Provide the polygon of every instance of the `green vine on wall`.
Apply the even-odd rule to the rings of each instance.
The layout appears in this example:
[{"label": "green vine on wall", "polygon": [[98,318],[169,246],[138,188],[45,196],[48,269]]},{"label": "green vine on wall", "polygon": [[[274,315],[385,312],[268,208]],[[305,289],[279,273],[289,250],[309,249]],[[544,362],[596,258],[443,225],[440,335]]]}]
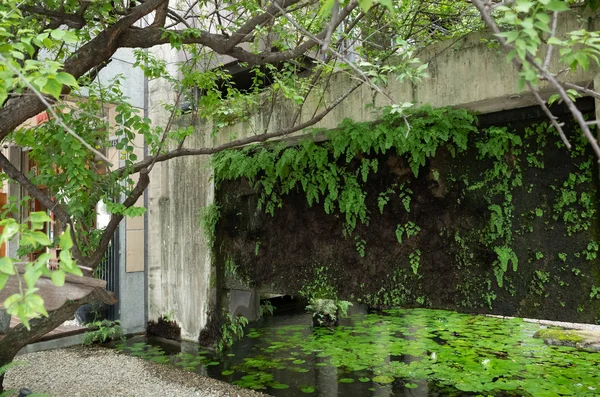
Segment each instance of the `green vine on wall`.
[{"label": "green vine on wall", "polygon": [[[241,178],[248,179],[252,187],[260,194],[258,207],[273,216],[275,209],[282,207],[282,197],[299,187],[305,194],[310,207],[315,203],[322,203],[327,214],[337,211],[345,217],[344,233],[347,237],[352,234],[358,223],[368,224],[369,216],[366,203],[367,195],[365,187],[370,175],[377,172],[379,165],[377,159],[369,157],[393,150],[397,154],[406,158],[413,174],[417,177],[426,160],[434,156],[440,147],[446,147],[452,155],[467,149],[468,134],[477,132],[475,125],[475,117],[464,110],[445,108],[435,109],[426,106],[409,112],[410,132],[401,116],[385,108],[381,121],[374,123],[356,123],[348,119],[344,120],[337,129],[317,132],[325,132],[329,139],[320,145],[308,139],[295,146],[286,147],[283,143],[249,146],[239,150],[224,151],[213,156],[216,183]],[[378,197],[379,208],[382,212],[389,199],[389,195],[395,192],[402,198],[405,208],[409,211],[411,191],[403,186],[391,188]],[[358,166],[349,166],[354,162],[358,162]]]},{"label": "green vine on wall", "polygon": [[[463,295],[465,307],[491,306],[501,288],[514,297],[519,284],[506,273],[518,271],[519,263],[515,245],[515,236],[522,236],[545,223],[547,231],[554,228],[549,218],[564,223],[568,235],[589,229],[596,211],[592,193],[583,191],[592,178],[592,165],[581,151],[570,153],[578,162],[571,176],[554,187],[557,195],[549,201],[534,202],[532,207],[517,213],[514,198],[534,190],[529,173],[545,169],[546,142],[557,137],[547,122],[526,128],[522,136],[505,128],[492,127],[477,131],[475,117],[463,110],[423,108],[410,111],[410,132],[401,117],[386,109],[380,122],[358,123],[345,119],[337,129],[327,131],[315,130],[314,133],[324,133],[329,140],[318,144],[306,139],[295,146],[287,146],[283,143],[269,143],[222,152],[213,157],[216,184],[245,177],[258,195],[258,209],[273,215],[283,204],[283,197],[293,191],[303,192],[309,206],[321,204],[325,212],[343,218],[343,234],[353,239],[357,252],[363,257],[368,249],[366,241],[354,232],[358,224],[368,225],[372,209],[367,209],[367,202],[374,202],[381,215],[392,201],[410,213],[412,201],[411,178],[386,186],[372,198],[368,197],[367,184],[380,167],[381,154],[394,153],[401,161],[386,164],[392,172],[405,176],[408,169],[395,169],[406,164],[416,179],[422,168],[442,147],[453,156],[467,150],[467,142],[485,169],[482,173],[474,174],[458,168],[459,174],[439,170],[432,166],[427,179],[441,185],[451,183],[464,187],[456,199],[459,206],[473,193],[486,202],[485,225],[453,231],[443,229],[439,235],[454,238],[457,244],[456,265],[465,275],[465,281],[455,289]],[[414,283],[423,277],[420,247],[417,241],[403,265],[387,276],[393,280],[377,292],[369,291],[355,298],[365,303],[383,306],[427,302],[419,293]],[[534,250],[540,268],[534,274],[535,296],[546,296],[541,292],[546,284],[569,285],[560,279],[544,277],[550,256]],[[411,221],[403,220],[396,227],[396,239],[402,244],[418,235],[422,227]],[[567,262],[567,253],[558,256],[561,269],[580,271]],[[592,244],[587,252],[574,253],[575,258],[596,256],[596,246]],[[528,184],[523,186],[524,168],[528,173]],[[474,247],[485,247],[484,252]]]}]

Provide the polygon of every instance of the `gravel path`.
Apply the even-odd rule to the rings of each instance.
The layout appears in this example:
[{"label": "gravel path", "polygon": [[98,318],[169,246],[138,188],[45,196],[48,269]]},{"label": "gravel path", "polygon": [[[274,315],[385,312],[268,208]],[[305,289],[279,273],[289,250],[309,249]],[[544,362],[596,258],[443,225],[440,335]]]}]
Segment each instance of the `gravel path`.
[{"label": "gravel path", "polygon": [[189,397],[195,396],[204,397],[258,397],[266,395],[234,386],[214,379],[204,377],[169,366],[153,363],[139,358],[127,356],[108,349],[89,347],[77,347],[32,353],[20,356],[14,360],[25,364],[10,369],[6,375],[4,385],[7,390],[16,390],[25,387],[35,392],[46,393],[52,396],[63,396],[160,397],[166,396]]}]

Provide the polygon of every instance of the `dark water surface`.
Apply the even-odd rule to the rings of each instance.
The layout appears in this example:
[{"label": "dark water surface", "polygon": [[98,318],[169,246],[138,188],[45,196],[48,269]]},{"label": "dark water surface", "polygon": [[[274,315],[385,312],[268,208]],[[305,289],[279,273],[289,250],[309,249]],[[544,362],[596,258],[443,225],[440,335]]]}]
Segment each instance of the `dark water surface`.
[{"label": "dark water surface", "polygon": [[600,353],[583,351],[568,347],[545,346],[541,340],[531,338],[540,325],[511,320],[468,315],[445,311],[420,309],[389,310],[382,314],[357,314],[342,320],[336,329],[313,329],[310,314],[278,315],[266,318],[246,330],[246,337],[220,356],[206,351],[194,344],[169,342],[165,340],[137,337],[118,345],[117,349],[129,354],[162,363],[175,365],[187,370],[249,388],[258,389],[275,396],[320,396],[324,397],[345,396],[359,397],[422,396],[600,396]]}]

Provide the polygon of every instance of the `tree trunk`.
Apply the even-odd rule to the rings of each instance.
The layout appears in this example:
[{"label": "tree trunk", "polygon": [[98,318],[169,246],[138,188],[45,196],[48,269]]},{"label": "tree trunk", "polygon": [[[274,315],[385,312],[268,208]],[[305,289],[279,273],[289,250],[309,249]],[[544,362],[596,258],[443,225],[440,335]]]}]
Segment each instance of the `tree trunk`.
[{"label": "tree trunk", "polygon": [[[0,367],[12,362],[17,353],[24,347],[29,344],[37,341],[44,335],[53,330],[66,321],[72,318],[76,310],[82,305],[98,300],[110,304],[115,303],[114,295],[103,290],[96,289],[85,297],[77,300],[68,301],[61,307],[48,313],[48,317],[37,318],[30,321],[31,329],[28,331],[22,323],[13,328],[9,329],[6,335],[0,337]],[[3,390],[3,385],[4,375],[0,376],[0,394]]]}]

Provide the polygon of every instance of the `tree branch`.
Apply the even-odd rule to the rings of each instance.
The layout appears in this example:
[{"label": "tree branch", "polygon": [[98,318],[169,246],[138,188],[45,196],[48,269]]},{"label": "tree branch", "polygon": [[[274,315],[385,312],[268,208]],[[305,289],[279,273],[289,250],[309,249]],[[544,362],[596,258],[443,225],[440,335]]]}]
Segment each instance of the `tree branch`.
[{"label": "tree branch", "polygon": [[71,236],[74,244],[72,250],[73,256],[76,260],[83,268],[85,270],[90,267],[81,252],[78,246],[74,228],[70,217],[64,207],[58,202],[53,200],[36,186],[32,181],[20,171],[0,152],[0,166],[3,172],[7,174],[11,179],[15,181],[50,211],[55,213],[58,218],[63,224],[71,226]]},{"label": "tree branch", "polygon": [[[109,244],[112,239],[117,228],[125,216],[122,214],[112,214],[111,218],[108,225],[104,230],[97,249],[88,257],[88,261],[93,269],[100,263]],[[135,187],[122,204],[123,204],[125,208],[129,208],[133,206],[145,191],[150,182],[148,169],[146,167],[142,167],[139,171],[139,179]]]},{"label": "tree branch", "polygon": [[301,1],[299,0],[274,0],[273,2],[263,13],[249,19],[235,32],[231,36],[227,44],[223,49],[226,53],[232,49],[238,44],[243,41],[246,36],[254,30],[256,26],[261,25],[265,23],[279,14],[278,8],[286,8]]},{"label": "tree branch", "polygon": [[[516,57],[513,58],[513,64],[521,71],[523,67],[522,61],[526,62],[538,70],[541,78],[548,81],[556,90],[562,100],[567,106],[569,110],[579,125],[584,135],[590,144],[600,163],[600,147],[596,139],[590,130],[588,125],[584,119],[582,114],[566,92],[564,88],[554,75],[549,72],[541,65],[528,53],[523,61],[520,60]],[[473,5],[478,9],[486,24],[490,27],[505,50],[512,50],[514,47],[506,42],[505,38],[497,34],[501,33],[500,29],[489,13],[488,8],[481,0],[472,0]],[[542,108],[546,105],[539,95],[534,95]],[[564,134],[561,127],[558,131],[562,139]],[[534,86],[529,84],[530,89],[536,90]],[[560,124],[552,122],[555,127]]]},{"label": "tree branch", "polygon": [[[167,0],[148,0],[131,9],[128,15],[120,19],[113,25],[103,31],[72,54],[65,63],[63,70],[76,78],[80,77],[102,62],[108,61],[118,48],[117,38],[130,26],[144,16],[148,14],[161,4]],[[38,114],[44,110],[44,105],[38,97],[26,96],[9,101],[7,105],[0,109],[0,141],[4,140],[8,134],[30,118]],[[66,86],[63,90],[63,94],[67,94],[70,90]]]},{"label": "tree branch", "polygon": [[[313,118],[303,123],[275,132],[256,135],[236,140],[211,148],[189,149],[179,148],[164,154],[160,154],[144,159],[133,166],[133,173],[139,172],[145,169],[151,164],[166,161],[175,158],[187,156],[208,155],[213,154],[227,149],[238,148],[253,143],[264,142],[271,139],[287,135],[309,127],[320,121],[352,93],[364,83],[360,81],[351,86],[352,87]],[[123,167],[113,171],[118,175],[122,175],[126,172],[132,171],[131,167]]]}]

